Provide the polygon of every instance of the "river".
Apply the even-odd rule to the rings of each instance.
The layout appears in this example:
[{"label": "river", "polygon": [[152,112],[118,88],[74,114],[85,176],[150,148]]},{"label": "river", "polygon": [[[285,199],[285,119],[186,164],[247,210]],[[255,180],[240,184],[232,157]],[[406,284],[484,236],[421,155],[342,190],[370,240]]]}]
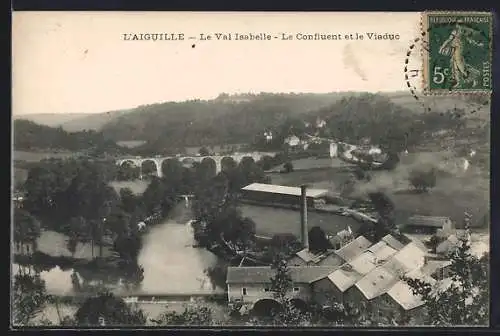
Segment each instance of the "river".
[{"label": "river", "polygon": [[[143,237],[143,247],[137,260],[144,268],[144,277],[140,290],[143,294],[151,294],[204,293],[213,292],[214,289],[210,280],[205,274],[206,269],[216,264],[217,257],[205,249],[193,247],[194,241],[192,229],[190,223],[190,210],[182,203],[175,207],[168,219],[150,229]],[[71,278],[72,270],[61,270],[58,266],[48,271],[41,272],[41,277],[45,280],[48,293],[55,295],[67,295],[73,292]],[[139,304],[151,317],[156,317],[164,306],[159,304]],[[57,324],[57,316],[55,307],[49,306],[44,312],[44,316],[53,322]],[[75,311],[75,307],[64,305],[64,314],[70,314]],[[173,303],[168,306],[183,306],[178,303]],[[14,264],[14,272],[19,268]]]}]

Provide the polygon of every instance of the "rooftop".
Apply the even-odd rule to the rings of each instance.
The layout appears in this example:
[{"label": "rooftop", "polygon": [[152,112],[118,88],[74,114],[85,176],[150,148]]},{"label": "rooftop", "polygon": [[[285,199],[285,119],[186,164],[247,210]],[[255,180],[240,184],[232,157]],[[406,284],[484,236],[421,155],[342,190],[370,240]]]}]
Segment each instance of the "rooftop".
[{"label": "rooftop", "polygon": [[431,227],[441,228],[446,222],[450,221],[450,218],[448,217],[430,216],[426,216],[417,215],[410,217],[408,220],[408,225],[412,226]]},{"label": "rooftop", "polygon": [[356,286],[366,298],[366,299],[370,300],[388,291],[395,283],[399,281],[399,277],[398,277],[384,268],[382,267],[377,267],[370,272],[357,282]]},{"label": "rooftop", "polygon": [[385,236],[382,239],[386,244],[396,250],[399,250],[403,248],[404,246],[404,244],[402,243],[394,237],[391,235],[389,234]]},{"label": "rooftop", "polygon": [[423,266],[425,259],[425,252],[420,249],[415,243],[412,242],[408,244],[395,254],[393,256],[385,266],[387,268],[391,266],[396,266],[393,270],[397,271],[397,273],[403,272],[406,273]]},{"label": "rooftop", "polygon": [[426,275],[430,276],[434,274],[438,270],[451,265],[451,261],[449,260],[430,260],[422,267],[421,271]]},{"label": "rooftop", "polygon": [[[244,284],[267,283],[271,282],[271,278],[275,276],[276,271],[269,266],[265,266],[261,267],[228,267],[227,274],[227,284]],[[293,266],[288,269],[293,282],[298,283],[309,283],[325,277],[333,270],[331,266]]]},{"label": "rooftop", "polygon": [[[266,184],[255,183],[248,185],[241,190],[264,192],[297,196],[301,196],[301,187],[293,187],[277,185]],[[306,192],[307,197],[313,197],[313,198],[322,196],[328,193],[328,189],[310,189],[308,188]]]},{"label": "rooftop", "polygon": [[387,291],[387,294],[404,309],[407,311],[422,305],[423,303],[420,296],[414,294],[410,286],[404,281],[398,281],[394,286]]},{"label": "rooftop", "polygon": [[340,256],[344,260],[348,262],[352,260],[358,256],[362,252],[366,250],[372,243],[367,239],[363,236],[359,236],[351,242],[344,246],[340,249],[336,251],[336,254]]},{"label": "rooftop", "polygon": [[344,292],[356,283],[360,279],[362,278],[362,275],[357,272],[348,264],[344,264],[343,266],[328,275],[328,279],[342,292]]},{"label": "rooftop", "polygon": [[305,248],[295,254],[305,262],[313,262],[321,256],[313,253],[307,248]]},{"label": "rooftop", "polygon": [[339,257],[331,250],[319,254],[315,254],[309,251],[309,249],[304,249],[294,254],[301,260],[305,263],[309,263],[311,262],[318,266],[340,266],[343,262],[340,257]]},{"label": "rooftop", "polygon": [[386,242],[382,241],[381,241],[372,246],[366,250],[372,253],[376,259],[376,262],[381,262],[385,261],[391,256],[398,252],[399,251],[389,246]]},{"label": "rooftop", "polygon": [[371,271],[371,270],[377,266],[377,262],[374,254],[368,251],[364,251],[357,257],[349,262],[348,262],[357,273],[364,275]]}]

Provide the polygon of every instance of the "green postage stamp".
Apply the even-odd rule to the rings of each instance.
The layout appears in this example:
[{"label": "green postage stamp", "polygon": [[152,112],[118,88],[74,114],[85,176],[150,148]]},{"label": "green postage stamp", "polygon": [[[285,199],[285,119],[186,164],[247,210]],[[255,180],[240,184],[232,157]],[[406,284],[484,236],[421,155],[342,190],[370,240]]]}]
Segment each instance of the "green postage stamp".
[{"label": "green postage stamp", "polygon": [[492,56],[492,14],[485,12],[423,12],[422,25],[424,38],[423,75],[425,92],[429,94],[464,93],[490,93],[492,88],[491,80],[492,76],[491,70]]}]

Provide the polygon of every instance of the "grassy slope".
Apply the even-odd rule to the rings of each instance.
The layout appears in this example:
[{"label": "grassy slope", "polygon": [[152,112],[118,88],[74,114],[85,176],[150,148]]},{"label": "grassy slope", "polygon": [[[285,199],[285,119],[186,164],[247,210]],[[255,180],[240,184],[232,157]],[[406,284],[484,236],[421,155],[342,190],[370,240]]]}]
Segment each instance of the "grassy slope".
[{"label": "grassy slope", "polygon": [[[402,165],[393,172],[372,172],[372,181],[368,183],[358,182],[357,189],[360,195],[367,191],[382,190],[393,200],[396,206],[396,214],[399,222],[404,222],[410,216],[414,214],[444,216],[448,216],[460,226],[465,210],[473,215],[473,223],[478,225],[484,215],[489,212],[489,176],[473,166],[465,173],[450,170],[450,174],[439,175],[436,187],[430,193],[418,194],[410,192],[407,178],[410,170],[416,165],[403,161]],[[306,183],[315,188],[325,188],[339,193],[341,185],[349,178],[349,172],[336,169],[322,169],[324,170],[298,171],[286,174],[271,174],[273,184],[296,186]],[[438,155],[428,153],[428,155],[420,155],[416,163],[437,160]]]}]

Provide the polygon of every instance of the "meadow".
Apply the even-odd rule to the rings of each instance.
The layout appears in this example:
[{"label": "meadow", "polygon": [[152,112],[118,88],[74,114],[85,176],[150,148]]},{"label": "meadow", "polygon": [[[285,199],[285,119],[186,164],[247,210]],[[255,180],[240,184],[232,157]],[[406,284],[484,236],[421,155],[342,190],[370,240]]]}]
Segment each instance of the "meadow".
[{"label": "meadow", "polygon": [[76,152],[62,151],[48,151],[44,152],[32,151],[25,151],[13,150],[13,161],[17,161],[36,162],[40,161],[44,159],[57,158],[67,158],[77,156],[80,154]]},{"label": "meadow", "polygon": [[[304,158],[290,161],[293,165],[294,171],[308,170],[321,169],[335,168],[346,167],[350,165],[337,158],[320,158],[311,157],[307,158]],[[284,167],[284,163],[280,165],[275,167],[267,171],[271,173],[283,171]]]},{"label": "meadow", "polygon": [[139,195],[143,193],[146,189],[150,182],[146,180],[134,180],[132,181],[113,181],[109,183],[115,190],[118,194],[122,188],[129,188],[134,194]]},{"label": "meadow", "polygon": [[[353,196],[364,198],[367,192],[382,191],[388,195],[394,203],[396,208],[395,214],[398,223],[403,223],[412,215],[417,214],[450,217],[460,228],[465,210],[473,215],[472,225],[478,229],[486,229],[488,224],[485,218],[489,213],[490,204],[489,191],[489,173],[472,163],[467,171],[463,171],[452,163],[445,164],[446,160],[450,153],[442,151],[439,152],[415,153],[401,158],[401,164],[394,171],[371,171],[371,181],[357,181]],[[350,177],[350,169],[342,169],[339,164],[338,168],[314,170],[300,170],[289,173],[270,174],[273,184],[295,186],[306,184],[313,188],[327,189],[337,193],[341,191],[342,186]],[[441,172],[438,176],[436,186],[427,193],[417,193],[411,190],[408,180],[409,172],[415,168],[428,163],[440,168]]]},{"label": "meadow", "polygon": [[[240,208],[243,217],[251,218],[255,222],[257,235],[270,237],[275,234],[284,233],[291,233],[300,238],[301,231],[300,216],[300,211],[291,209],[286,209],[263,206],[243,204]],[[336,233],[350,226],[354,232],[362,225],[351,217],[337,215],[330,213],[323,213],[310,211],[308,214],[308,229],[318,226],[328,233]]]}]

